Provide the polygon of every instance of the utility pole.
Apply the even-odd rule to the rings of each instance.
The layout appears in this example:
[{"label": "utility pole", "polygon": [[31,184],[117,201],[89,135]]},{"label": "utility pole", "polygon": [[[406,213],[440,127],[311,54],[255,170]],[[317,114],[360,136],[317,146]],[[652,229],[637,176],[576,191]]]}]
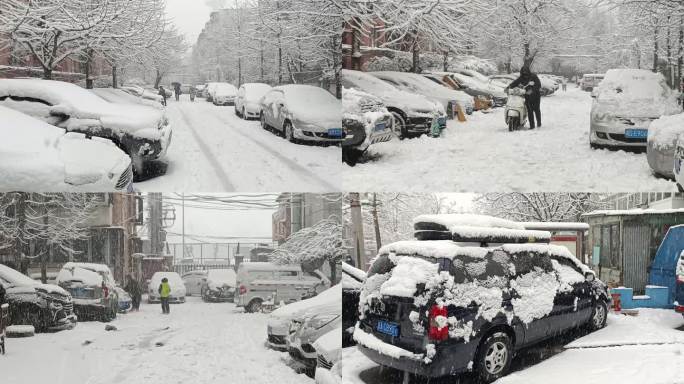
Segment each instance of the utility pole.
[{"label": "utility pole", "polygon": [[182,193],[182,252],[182,256],[181,260],[185,259],[185,222],[184,197],[184,193]]},{"label": "utility pole", "polygon": [[351,202],[350,203],[351,216],[352,234],[352,240],[354,243],[355,256],[357,264],[356,266],[365,271],[367,262],[365,253],[365,249],[362,216],[361,214],[360,193],[350,193]]},{"label": "utility pole", "polygon": [[157,192],[158,193],[148,193],[148,202],[150,209],[149,236],[150,238],[151,254],[160,256],[163,250],[161,246],[162,241],[161,237],[162,225],[162,194]]},{"label": "utility pole", "polygon": [[372,212],[376,244],[376,251],[378,254],[382,245],[380,230],[379,225],[377,205],[378,205],[377,200],[377,193],[373,193],[372,208]]}]

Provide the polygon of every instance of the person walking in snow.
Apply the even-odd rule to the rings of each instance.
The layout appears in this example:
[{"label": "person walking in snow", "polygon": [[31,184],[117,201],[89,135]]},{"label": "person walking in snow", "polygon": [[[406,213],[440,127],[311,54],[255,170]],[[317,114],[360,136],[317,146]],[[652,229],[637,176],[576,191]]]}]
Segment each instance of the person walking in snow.
[{"label": "person walking in snow", "polygon": [[142,290],[138,281],[134,279],[134,278],[131,274],[128,279],[128,282],[125,288],[126,292],[131,296],[132,304],[132,310],[139,311],[139,308],[142,297]]},{"label": "person walking in snow", "polygon": [[163,314],[170,314],[169,301],[169,297],[171,289],[167,278],[163,278],[158,288],[158,293],[160,294],[160,298],[162,309]]},{"label": "person walking in snow", "polygon": [[563,78],[562,81],[562,89],[564,92],[567,91],[567,79]]},{"label": "person walking in snow", "polygon": [[181,93],[181,84],[176,82],[173,86],[174,86],[174,92],[176,101],[179,101],[179,97]]},{"label": "person walking in snow", "polygon": [[513,88],[520,86],[524,87],[526,91],[525,102],[529,117],[530,123],[530,130],[542,126],[541,121],[540,101],[541,99],[541,83],[539,78],[536,74],[532,73],[528,66],[523,66],[520,72],[520,76],[509,85],[506,89]]},{"label": "person walking in snow", "polygon": [[166,91],[163,86],[159,86],[159,90],[158,94],[163,97],[163,105],[166,106],[167,106],[167,96]]}]

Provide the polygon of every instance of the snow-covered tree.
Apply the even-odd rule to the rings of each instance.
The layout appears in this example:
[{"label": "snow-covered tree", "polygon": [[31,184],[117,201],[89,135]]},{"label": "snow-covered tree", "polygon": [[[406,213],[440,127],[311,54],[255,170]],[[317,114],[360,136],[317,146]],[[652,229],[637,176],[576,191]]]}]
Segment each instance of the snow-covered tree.
[{"label": "snow-covered tree", "polygon": [[478,196],[475,200],[475,204],[479,212],[498,217],[510,219],[515,221],[570,222],[580,222],[582,214],[602,207],[600,195],[588,193],[516,193],[489,193]]}]

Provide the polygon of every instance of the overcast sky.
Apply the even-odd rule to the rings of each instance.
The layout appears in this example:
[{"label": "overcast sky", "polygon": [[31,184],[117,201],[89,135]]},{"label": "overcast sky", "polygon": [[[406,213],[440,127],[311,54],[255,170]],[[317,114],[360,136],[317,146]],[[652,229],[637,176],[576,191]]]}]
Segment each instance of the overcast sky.
[{"label": "overcast sky", "polygon": [[206,3],[211,3],[211,0],[204,1],[198,0],[167,0],[167,14],[172,22],[176,25],[180,32],[186,36],[186,42],[191,45],[195,44],[197,38],[200,33],[209,19],[212,8]]}]

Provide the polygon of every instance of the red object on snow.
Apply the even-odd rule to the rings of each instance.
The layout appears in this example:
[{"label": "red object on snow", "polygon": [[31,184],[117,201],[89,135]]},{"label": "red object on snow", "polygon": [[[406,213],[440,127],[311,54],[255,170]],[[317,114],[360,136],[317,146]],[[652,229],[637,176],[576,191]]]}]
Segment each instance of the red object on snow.
[{"label": "red object on snow", "polygon": [[616,311],[621,311],[621,295],[618,293],[612,293],[611,296],[612,296],[613,308]]},{"label": "red object on snow", "polygon": [[680,313],[684,313],[684,305],[675,305],[674,309],[675,309],[676,312]]},{"label": "red object on snow", "polygon": [[441,329],[436,319],[437,316],[442,316],[446,318],[448,314],[447,312],[447,308],[442,306],[437,305],[433,305],[430,311],[429,316],[429,326],[428,335],[429,339],[439,341],[446,340],[448,337],[448,325],[444,325]]}]

